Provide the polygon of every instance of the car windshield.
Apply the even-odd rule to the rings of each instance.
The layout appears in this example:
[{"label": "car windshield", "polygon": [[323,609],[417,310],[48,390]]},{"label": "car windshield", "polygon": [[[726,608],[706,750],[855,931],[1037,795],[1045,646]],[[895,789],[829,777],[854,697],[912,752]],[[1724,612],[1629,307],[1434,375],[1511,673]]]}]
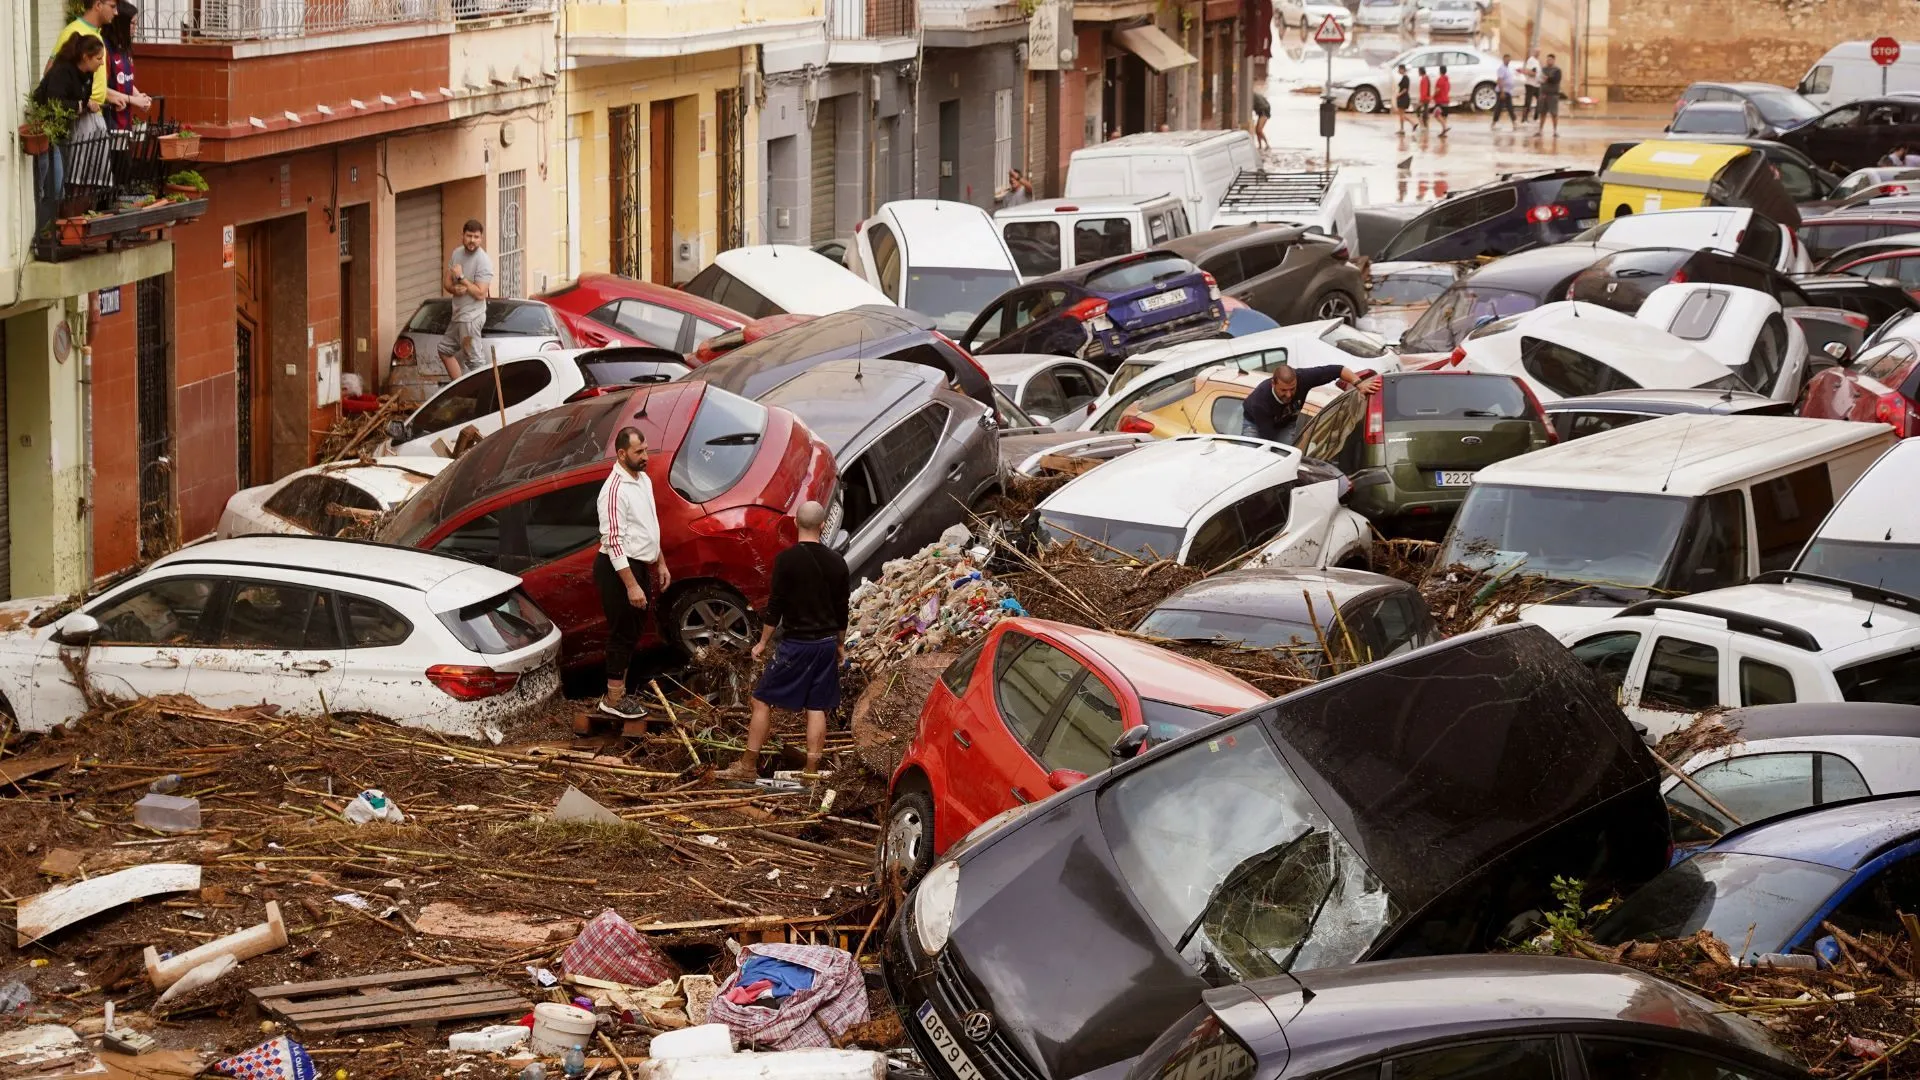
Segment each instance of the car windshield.
[{"label": "car windshield", "polygon": [[1318,642],[1321,637],[1310,623],[1234,613],[1162,608],[1152,612],[1136,628],[1137,633],[1180,641],[1217,642],[1262,650],[1279,649],[1298,650],[1301,661],[1311,666],[1319,660]]},{"label": "car windshield", "polygon": [[1387,350],[1373,336],[1355,329],[1343,322],[1337,322],[1320,336],[1322,341],[1350,355],[1365,359],[1375,359],[1387,355]]},{"label": "car windshield", "polygon": [[965,332],[983,308],[1001,295],[1019,284],[1019,278],[1010,271],[930,267],[908,270],[904,305],[933,319],[938,329],[950,335]]},{"label": "car windshield", "polygon": [[690,502],[704,503],[726,492],[745,474],[758,452],[768,421],[767,407],[708,384],[681,449],[675,455],[669,476],[672,489]]},{"label": "car windshield", "polygon": [[1446,352],[1452,350],[1481,322],[1520,314],[1537,308],[1541,301],[1537,296],[1518,290],[1460,284],[1451,287],[1429,306],[1414,325],[1401,338],[1401,352]]},{"label": "car windshield", "polygon": [[1105,294],[1121,293],[1140,288],[1171,277],[1198,272],[1196,267],[1183,257],[1167,252],[1150,252],[1142,256],[1130,258],[1118,264],[1097,271],[1087,278],[1084,286],[1090,291]]},{"label": "car windshield", "polygon": [[1706,851],[1667,870],[1632,895],[1595,927],[1594,939],[1602,945],[1613,946],[1635,940],[1679,939],[1706,929],[1729,946],[1748,941],[1746,957],[1778,951],[1850,876],[1846,871],[1797,860],[1733,852]]},{"label": "car windshield", "polygon": [[1501,375],[1461,373],[1433,374],[1421,373],[1391,379],[1385,384],[1383,408],[1387,419],[1409,421],[1470,419],[1516,419],[1530,416],[1532,412],[1521,384],[1513,377]]},{"label": "car windshield", "polygon": [[1284,763],[1261,728],[1251,722],[1168,754],[1110,784],[1099,796],[1098,818],[1122,878],[1160,933],[1196,971],[1215,985],[1357,961],[1400,913],[1390,896]]},{"label": "car windshield", "polygon": [[1845,541],[1816,536],[1794,568],[1798,571],[1846,581],[1861,583],[1912,597],[1920,597],[1920,545],[1870,541]]},{"label": "car windshield", "polygon": [[1475,484],[1463,502],[1436,565],[1459,565],[1496,572],[1518,566],[1520,571],[1570,585],[1596,585],[1564,598],[1564,602],[1600,604],[1637,601],[1661,584],[1687,519],[1691,500],[1682,497],[1586,490]]},{"label": "car windshield", "polygon": [[1042,510],[1039,527],[1043,541],[1053,543],[1078,543],[1095,558],[1106,559],[1120,558],[1122,553],[1146,557],[1148,561],[1177,557],[1180,552],[1185,530],[1172,526],[1156,526],[1048,510]]},{"label": "car windshield", "polygon": [[1387,276],[1374,281],[1369,292],[1369,307],[1398,306],[1431,303],[1454,281],[1451,275],[1442,275],[1431,272],[1407,272]]},{"label": "car windshield", "polygon": [[1674,133],[1731,134],[1745,134],[1747,130],[1746,115],[1743,109],[1713,106],[1691,106],[1682,110],[1669,129]]},{"label": "car windshield", "polygon": [[1767,122],[1775,127],[1796,126],[1820,115],[1820,109],[1808,99],[1800,95],[1784,90],[1748,94],[1748,99]]},{"label": "car windshield", "polygon": [[482,336],[493,337],[532,336],[559,336],[557,324],[546,304],[504,301],[489,301]]}]

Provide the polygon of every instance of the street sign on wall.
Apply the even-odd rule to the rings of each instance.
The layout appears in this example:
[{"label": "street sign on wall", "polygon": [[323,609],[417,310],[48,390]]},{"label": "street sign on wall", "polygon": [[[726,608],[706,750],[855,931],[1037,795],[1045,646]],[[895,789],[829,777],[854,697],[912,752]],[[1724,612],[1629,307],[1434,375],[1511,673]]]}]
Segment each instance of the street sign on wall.
[{"label": "street sign on wall", "polygon": [[1901,53],[1901,45],[1897,40],[1891,37],[1883,36],[1874,40],[1870,45],[1870,55],[1874,62],[1884,67],[1893,65],[1899,60]]},{"label": "street sign on wall", "polygon": [[1029,70],[1062,70],[1070,68],[1075,58],[1075,41],[1070,0],[1042,0],[1035,7],[1029,21],[1028,53],[1027,66]]}]

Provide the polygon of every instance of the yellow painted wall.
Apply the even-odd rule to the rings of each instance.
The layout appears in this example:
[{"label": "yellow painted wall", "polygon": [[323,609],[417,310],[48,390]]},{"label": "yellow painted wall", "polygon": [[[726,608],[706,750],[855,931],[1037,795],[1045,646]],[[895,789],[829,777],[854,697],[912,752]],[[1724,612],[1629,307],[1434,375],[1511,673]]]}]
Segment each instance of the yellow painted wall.
[{"label": "yellow painted wall", "polygon": [[[640,159],[642,269],[650,267],[654,244],[673,240],[653,237],[649,195],[651,189],[650,102],[675,100],[675,221],[683,236],[697,231],[703,263],[716,255],[718,207],[718,131],[715,90],[741,86],[744,72],[749,80],[756,59],[752,47],[667,59],[637,60],[584,67],[563,73],[563,87],[555,102],[556,123],[550,125],[553,196],[548,265],[566,267],[569,214],[578,213],[581,272],[609,271],[613,189],[609,178],[612,155],[608,109],[635,106],[642,126],[637,141]],[[743,213],[748,243],[761,242],[757,213],[761,180],[753,168],[758,139],[757,113],[750,100],[743,132]],[[580,141],[580,191],[571,193],[566,187],[567,130],[563,115],[571,116],[573,130]]]},{"label": "yellow painted wall", "polygon": [[663,37],[722,32],[769,23],[822,19],[824,0],[625,0],[613,3],[569,3],[565,15],[569,30],[573,35],[593,37]]}]

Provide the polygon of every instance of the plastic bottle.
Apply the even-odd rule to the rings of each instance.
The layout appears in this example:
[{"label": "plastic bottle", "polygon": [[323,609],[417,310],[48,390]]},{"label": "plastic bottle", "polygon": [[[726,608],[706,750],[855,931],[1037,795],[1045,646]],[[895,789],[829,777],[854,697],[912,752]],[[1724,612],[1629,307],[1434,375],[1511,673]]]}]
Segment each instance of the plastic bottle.
[{"label": "plastic bottle", "polygon": [[574,1077],[581,1076],[585,1071],[585,1055],[583,1047],[577,1044],[564,1054],[562,1065],[564,1074],[568,1077]]},{"label": "plastic bottle", "polygon": [[182,782],[182,778],[178,773],[157,777],[149,786],[148,792],[158,794],[169,794],[178,788]]}]

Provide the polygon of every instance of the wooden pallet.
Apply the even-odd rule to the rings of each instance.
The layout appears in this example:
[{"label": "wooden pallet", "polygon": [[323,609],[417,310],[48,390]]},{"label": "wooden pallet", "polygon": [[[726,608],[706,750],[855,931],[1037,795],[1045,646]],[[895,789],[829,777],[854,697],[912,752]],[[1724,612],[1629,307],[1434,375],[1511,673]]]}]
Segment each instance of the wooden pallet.
[{"label": "wooden pallet", "polygon": [[338,1033],[417,1025],[429,1027],[443,1021],[462,1020],[525,1012],[532,1007],[516,990],[482,979],[478,968],[462,965],[321,981],[252,988],[250,992],[258,1008],[307,1034]]}]

